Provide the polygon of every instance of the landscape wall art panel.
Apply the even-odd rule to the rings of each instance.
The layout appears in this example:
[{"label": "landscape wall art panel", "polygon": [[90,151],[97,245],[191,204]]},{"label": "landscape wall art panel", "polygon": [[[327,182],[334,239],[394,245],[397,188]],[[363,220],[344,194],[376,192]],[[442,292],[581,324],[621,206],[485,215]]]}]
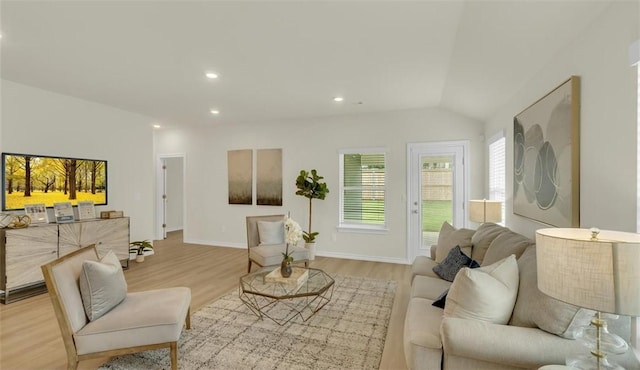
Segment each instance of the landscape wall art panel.
[{"label": "landscape wall art panel", "polygon": [[579,188],[579,149],[580,78],[573,76],[529,107],[514,117],[514,172],[513,209],[514,213],[552,226],[561,227],[579,227]]},{"label": "landscape wall art panel", "polygon": [[253,152],[250,148],[245,150],[231,150],[227,152],[228,160],[228,198],[229,204],[234,204],[253,205],[253,192],[252,188],[253,180]]},{"label": "landscape wall art panel", "polygon": [[282,206],[282,149],[259,149],[257,152],[257,178],[256,183],[257,201],[257,205],[261,205]]}]

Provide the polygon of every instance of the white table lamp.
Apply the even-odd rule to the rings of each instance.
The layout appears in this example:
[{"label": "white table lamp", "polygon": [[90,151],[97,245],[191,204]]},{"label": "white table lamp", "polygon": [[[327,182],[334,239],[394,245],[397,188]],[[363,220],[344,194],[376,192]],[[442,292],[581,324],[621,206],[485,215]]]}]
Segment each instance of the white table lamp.
[{"label": "white table lamp", "polygon": [[588,337],[593,336],[594,341],[590,344],[592,356],[588,356],[577,363],[569,364],[582,369],[621,369],[607,361],[606,354],[609,350],[625,351],[627,347],[625,342],[617,336],[606,331],[606,321],[600,319],[600,312],[611,313],[636,317],[640,315],[640,234],[592,229],[550,228],[537,230],[536,235],[538,286],[540,291],[551,297],[567,303],[597,311],[597,318],[592,320],[590,329],[585,329],[584,334]]},{"label": "white table lamp", "polygon": [[502,202],[495,200],[486,200],[470,200],[469,208],[470,216],[470,220],[474,222],[484,223],[487,222],[498,222],[502,221]]}]

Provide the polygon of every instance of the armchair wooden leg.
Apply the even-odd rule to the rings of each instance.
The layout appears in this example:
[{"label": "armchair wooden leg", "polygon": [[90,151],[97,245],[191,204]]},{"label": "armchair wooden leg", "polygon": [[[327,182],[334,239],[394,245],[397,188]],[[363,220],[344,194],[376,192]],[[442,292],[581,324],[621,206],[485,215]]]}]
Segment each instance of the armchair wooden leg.
[{"label": "armchair wooden leg", "polygon": [[170,345],[171,366],[171,370],[177,370],[178,368],[178,359],[177,342],[171,342]]},{"label": "armchair wooden leg", "polygon": [[186,329],[191,329],[190,314],[190,307],[189,307],[186,317],[186,321],[185,319],[186,325]]},{"label": "armchair wooden leg", "polygon": [[305,261],[305,268],[309,268],[309,261]]},{"label": "armchair wooden leg", "polygon": [[250,273],[252,264],[252,261],[250,260],[248,260],[248,268],[247,273]]},{"label": "armchair wooden leg", "polygon": [[76,370],[78,366],[79,362],[75,354],[75,350],[74,353],[74,354],[67,352],[67,369],[70,370]]}]

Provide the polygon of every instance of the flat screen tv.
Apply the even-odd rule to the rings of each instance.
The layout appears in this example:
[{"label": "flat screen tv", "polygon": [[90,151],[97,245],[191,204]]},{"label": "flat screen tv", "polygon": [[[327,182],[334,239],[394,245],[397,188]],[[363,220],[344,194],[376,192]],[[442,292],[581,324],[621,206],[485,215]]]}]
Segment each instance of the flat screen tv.
[{"label": "flat screen tv", "polygon": [[107,160],[99,160],[10,153],[2,153],[2,180],[3,184],[2,205],[2,210],[23,210],[26,204],[44,204],[48,207],[53,207],[53,203],[64,202],[71,202],[74,206],[79,201],[93,201],[95,205],[106,205],[108,197],[107,174]]}]

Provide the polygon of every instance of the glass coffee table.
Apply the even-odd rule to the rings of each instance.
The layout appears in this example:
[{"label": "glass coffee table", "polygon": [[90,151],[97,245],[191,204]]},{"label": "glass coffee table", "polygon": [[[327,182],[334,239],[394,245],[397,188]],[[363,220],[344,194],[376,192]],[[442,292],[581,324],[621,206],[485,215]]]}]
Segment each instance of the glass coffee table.
[{"label": "glass coffee table", "polygon": [[272,266],[240,277],[239,297],[255,314],[261,318],[267,317],[280,325],[284,325],[296,317],[300,317],[305,322],[330,301],[333,293],[334,279],[326,273],[320,269],[295,267],[291,278],[285,279],[281,277],[272,280],[270,275],[276,268]]}]

